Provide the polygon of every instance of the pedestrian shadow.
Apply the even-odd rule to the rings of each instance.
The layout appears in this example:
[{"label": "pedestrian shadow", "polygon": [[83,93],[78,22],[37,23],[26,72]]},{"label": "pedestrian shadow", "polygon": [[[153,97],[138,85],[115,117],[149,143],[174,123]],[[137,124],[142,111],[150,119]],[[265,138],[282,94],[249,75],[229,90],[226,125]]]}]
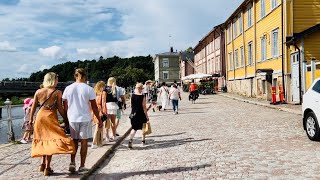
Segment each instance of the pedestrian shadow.
[{"label": "pedestrian shadow", "polygon": [[169,134],[161,135],[151,136],[147,136],[148,138],[157,137],[163,137],[172,136],[176,136],[181,135],[187,133],[185,132],[180,132],[182,133]]},{"label": "pedestrian shadow", "polygon": [[[189,143],[193,143],[197,142],[208,141],[213,140],[208,138],[204,139],[200,139],[196,140],[193,138],[188,138],[172,140],[157,141],[153,139],[150,139],[146,138],[146,144],[145,146],[141,146],[141,140],[135,139],[133,141],[133,148],[130,150],[144,150],[157,149],[161,149],[173,147],[183,145]],[[127,148],[125,145],[121,144],[122,145],[118,148],[121,149]],[[127,144],[128,144],[128,140],[126,140],[122,143]]]},{"label": "pedestrian shadow", "polygon": [[125,172],[106,174],[98,174],[93,178],[98,180],[103,179],[121,179],[128,178],[133,176],[148,175],[152,175],[157,174],[162,175],[160,174],[174,173],[183,172],[198,171],[199,169],[203,169],[207,167],[211,167],[211,164],[205,164],[201,165],[185,167],[181,166],[177,167],[164,169],[160,170],[151,170],[143,171],[129,172]]}]

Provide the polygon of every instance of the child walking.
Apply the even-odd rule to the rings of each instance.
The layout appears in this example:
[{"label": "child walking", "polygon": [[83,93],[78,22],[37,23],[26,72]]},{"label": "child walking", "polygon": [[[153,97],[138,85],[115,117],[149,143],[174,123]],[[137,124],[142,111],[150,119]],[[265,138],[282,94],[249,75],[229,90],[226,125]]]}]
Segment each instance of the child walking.
[{"label": "child walking", "polygon": [[33,130],[32,122],[30,122],[31,117],[30,116],[31,108],[33,103],[33,99],[29,98],[26,98],[24,101],[24,107],[23,105],[24,113],[24,122],[22,126],[23,131],[24,129],[24,134],[20,142],[24,144],[27,144],[30,140],[31,142],[31,137]]}]

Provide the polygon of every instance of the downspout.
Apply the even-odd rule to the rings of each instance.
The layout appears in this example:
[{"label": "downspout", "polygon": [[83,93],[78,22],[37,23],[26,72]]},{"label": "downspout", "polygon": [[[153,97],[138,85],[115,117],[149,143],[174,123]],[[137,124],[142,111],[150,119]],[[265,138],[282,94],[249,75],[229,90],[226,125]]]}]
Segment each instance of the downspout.
[{"label": "downspout", "polygon": [[287,67],[285,66],[284,57],[284,46],[283,41],[284,43],[283,39],[284,33],[284,15],[283,0],[281,2],[281,15],[282,23],[281,21],[282,25],[282,80],[283,94],[284,100],[288,99],[286,97],[286,91],[285,88],[286,90],[285,86],[286,88],[285,82],[284,67]]}]

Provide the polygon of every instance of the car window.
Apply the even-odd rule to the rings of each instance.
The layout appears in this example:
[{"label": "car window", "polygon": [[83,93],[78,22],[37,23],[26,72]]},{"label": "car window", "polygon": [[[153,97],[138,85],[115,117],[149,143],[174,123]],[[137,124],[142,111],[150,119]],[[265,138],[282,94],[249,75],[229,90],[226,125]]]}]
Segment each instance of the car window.
[{"label": "car window", "polygon": [[318,80],[314,85],[312,88],[312,90],[316,91],[316,92],[320,93],[320,80]]}]

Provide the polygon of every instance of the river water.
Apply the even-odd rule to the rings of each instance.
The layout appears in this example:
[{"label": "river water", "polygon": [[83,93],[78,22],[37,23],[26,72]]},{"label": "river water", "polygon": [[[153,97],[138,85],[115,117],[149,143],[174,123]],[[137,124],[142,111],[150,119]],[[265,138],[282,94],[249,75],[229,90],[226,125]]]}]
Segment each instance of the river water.
[{"label": "river water", "polygon": [[[21,133],[23,133],[21,128],[24,120],[24,113],[23,106],[13,107],[12,108],[13,124],[13,128],[15,135],[16,140],[21,138],[23,134]],[[2,117],[0,120],[0,144],[7,143],[8,122],[7,119],[7,110],[4,106],[4,108],[2,108]]]},{"label": "river water", "polygon": [[[15,135],[15,139],[18,140],[20,140],[23,135],[23,130],[21,129],[24,119],[24,113],[23,106],[14,106],[16,107],[12,107],[13,129]],[[2,109],[2,117],[0,120],[0,144],[8,143],[7,137],[8,127],[7,114],[7,110],[4,106]],[[61,118],[60,115],[57,117]]]}]

